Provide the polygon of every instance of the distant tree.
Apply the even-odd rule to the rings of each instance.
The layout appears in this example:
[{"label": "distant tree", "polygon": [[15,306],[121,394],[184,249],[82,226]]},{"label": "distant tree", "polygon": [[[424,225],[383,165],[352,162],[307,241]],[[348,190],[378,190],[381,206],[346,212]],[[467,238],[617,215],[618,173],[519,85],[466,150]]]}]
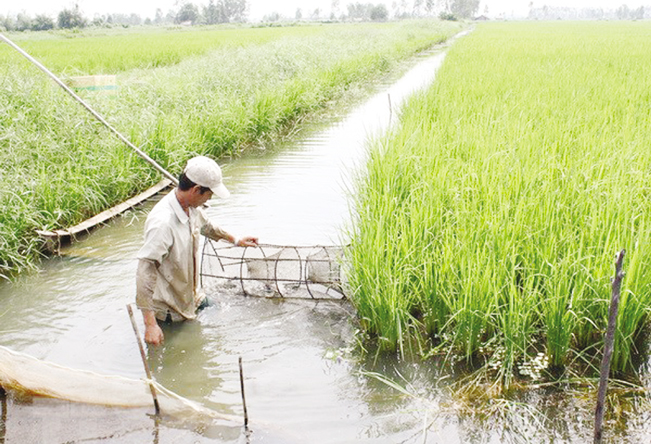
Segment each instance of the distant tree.
[{"label": "distant tree", "polygon": [[50,30],[54,28],[55,24],[52,18],[48,16],[43,14],[37,15],[32,23],[32,31],[41,31]]},{"label": "distant tree", "polygon": [[630,11],[629,7],[625,4],[624,4],[617,8],[616,12],[616,16],[618,19],[623,20],[629,19],[630,15]]},{"label": "distant tree", "polygon": [[450,11],[457,17],[466,19],[471,18],[477,14],[479,7],[480,0],[452,0],[450,6]]},{"label": "distant tree", "polygon": [[22,13],[19,13],[16,18],[15,25],[15,30],[20,31],[24,31],[28,30],[32,28],[32,20],[30,16],[26,14]]},{"label": "distant tree", "polygon": [[605,15],[605,11],[601,8],[588,8],[584,9],[585,18],[590,19],[595,19],[600,20],[604,19]]},{"label": "distant tree", "polygon": [[194,24],[198,22],[200,17],[198,7],[190,2],[188,2],[183,4],[177,13],[175,17],[175,23],[179,23],[190,22]]},{"label": "distant tree", "polygon": [[644,6],[640,6],[640,7],[636,9],[631,11],[630,16],[631,19],[636,20],[640,20],[644,19],[645,13],[645,8]]},{"label": "distant tree", "polygon": [[320,8],[315,8],[311,15],[311,19],[312,19],[316,20],[320,18],[321,12]]},{"label": "distant tree", "polygon": [[363,4],[358,2],[353,4],[351,3],[347,5],[348,15],[348,19],[353,20],[370,20],[370,11],[373,5],[369,3]]},{"label": "distant tree", "polygon": [[138,26],[142,24],[142,20],[140,16],[134,13],[130,14],[115,13],[113,14],[108,14],[105,19],[106,23],[111,24],[116,24],[126,26]]},{"label": "distant tree", "polygon": [[389,12],[386,6],[382,3],[375,4],[369,3],[361,3],[357,2],[357,3],[347,5],[348,12],[347,19],[357,21],[386,21],[389,16]]},{"label": "distant tree", "polygon": [[214,24],[224,22],[223,13],[220,7],[213,0],[209,0],[208,5],[203,7],[203,17],[204,23],[209,24]]},{"label": "distant tree", "polygon": [[273,12],[264,16],[262,20],[265,22],[276,22],[280,21],[282,17],[281,14],[276,11]]},{"label": "distant tree", "polygon": [[14,24],[12,19],[8,16],[6,16],[0,15],[0,31],[12,31],[14,28]]},{"label": "distant tree", "polygon": [[400,0],[400,12],[399,16],[404,17],[405,17],[409,16],[408,9],[408,1],[406,0]]},{"label": "distant tree", "polygon": [[389,13],[385,5],[381,3],[371,7],[369,15],[371,21],[385,21],[388,19]]},{"label": "distant tree", "polygon": [[301,20],[302,18],[302,12],[301,8],[297,8],[295,14],[295,19],[297,20]]},{"label": "distant tree", "polygon": [[58,14],[58,18],[57,23],[59,28],[67,29],[76,28],[82,28],[86,26],[86,20],[83,16],[79,8],[79,4],[75,4],[73,8],[69,9],[64,9]]},{"label": "distant tree", "polygon": [[161,9],[159,8],[157,8],[155,13],[154,24],[156,24],[158,25],[163,23],[164,19],[163,13]]},{"label": "distant tree", "polygon": [[153,23],[151,19],[152,18],[147,17],[144,21],[144,25],[147,26],[151,26]]},{"label": "distant tree", "polygon": [[241,22],[245,20],[246,16],[247,4],[247,0],[219,0],[219,2],[222,6],[224,12],[225,22]]},{"label": "distant tree", "polygon": [[332,0],[331,5],[331,18],[334,19],[340,15],[340,0]]},{"label": "distant tree", "polygon": [[107,26],[108,24],[105,16],[101,15],[95,15],[90,23],[91,26],[96,27],[100,27]]},{"label": "distant tree", "polygon": [[208,5],[203,8],[203,19],[206,24],[224,23],[231,22],[240,22],[245,20],[246,14],[247,4],[246,0],[209,0]]},{"label": "distant tree", "polygon": [[415,0],[413,1],[412,14],[414,16],[421,16],[423,11],[424,4],[424,0]]}]

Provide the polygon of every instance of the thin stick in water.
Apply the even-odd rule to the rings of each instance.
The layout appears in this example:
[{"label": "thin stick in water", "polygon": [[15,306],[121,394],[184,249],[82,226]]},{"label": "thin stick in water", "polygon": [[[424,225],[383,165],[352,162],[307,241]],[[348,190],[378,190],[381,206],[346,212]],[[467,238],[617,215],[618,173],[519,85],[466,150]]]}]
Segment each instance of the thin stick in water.
[{"label": "thin stick in water", "polygon": [[155,410],[156,415],[160,415],[160,409],[155,388],[152,379],[150,370],[146,358],[144,347],[141,341],[138,328],[134,317],[132,308],[130,304],[127,304],[127,308],[137,341],[140,351],[142,360],[145,370],[148,381],[153,399]]},{"label": "thin stick in water", "polygon": [[594,444],[602,444],[602,424],[604,416],[604,408],[606,392],[611,360],[613,350],[621,286],[624,275],[622,268],[625,249],[618,253],[616,260],[616,271],[615,276],[612,281],[612,294],[607,331],[604,342],[604,354],[602,360],[600,378],[595,415]]},{"label": "thin stick in water", "polygon": [[245,430],[248,426],[248,416],[246,404],[244,385],[243,368],[241,355],[238,360],[239,364],[239,368],[240,380],[242,400],[243,404],[244,422]]}]

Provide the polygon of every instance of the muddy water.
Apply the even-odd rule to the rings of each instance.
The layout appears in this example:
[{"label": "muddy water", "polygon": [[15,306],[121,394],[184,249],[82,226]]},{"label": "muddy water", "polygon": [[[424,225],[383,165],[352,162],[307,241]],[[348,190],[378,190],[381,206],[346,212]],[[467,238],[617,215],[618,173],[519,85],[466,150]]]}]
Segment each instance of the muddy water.
[{"label": "muddy water", "polygon": [[[352,307],[344,302],[281,301],[250,299],[235,293],[214,295],[217,303],[202,312],[198,320],[167,329],[165,346],[149,351],[149,363],[157,381],[180,395],[224,413],[242,415],[238,358],[243,358],[248,409],[254,442],[338,443],[343,442],[393,442],[408,439],[415,431],[411,412],[403,419],[397,403],[401,396],[359,374],[360,367],[349,354],[355,327]],[[385,131],[402,101],[413,91],[431,82],[445,55],[440,51],[413,60],[414,67],[403,77],[378,86],[376,94],[358,106],[301,128],[301,134],[287,143],[261,149],[224,165],[225,181],[233,195],[227,201],[212,200],[209,214],[233,233],[257,235],[265,243],[299,245],[344,243],[349,210],[349,193],[353,172],[364,157],[366,139]],[[1,345],[66,367],[134,378],[143,378],[143,367],[125,306],[134,298],[136,254],[141,244],[144,221],[153,201],[100,229],[63,251],[63,255],[45,262],[40,273],[0,287]],[[119,409],[84,405],[44,399],[19,400],[3,399],[2,440],[7,443],[100,441],[109,442],[233,442],[240,438],[240,426],[211,429],[152,421],[146,409]]]},{"label": "muddy water", "polygon": [[[586,396],[533,391],[492,411],[473,408],[473,403],[451,396],[445,381],[451,371],[434,362],[410,363],[389,357],[360,359],[355,352],[353,307],[344,302],[283,301],[246,298],[235,292],[215,294],[216,304],[200,313],[198,320],[167,328],[165,346],[147,352],[154,379],[178,394],[222,413],[242,415],[238,357],[243,359],[248,413],[253,434],[250,442],[329,443],[585,442],[591,434],[591,416]],[[405,97],[431,82],[445,55],[442,51],[416,60],[414,68],[402,77],[380,85],[374,97],[342,114],[306,127],[290,143],[254,152],[225,165],[225,181],[233,195],[226,201],[211,201],[211,216],[233,233],[258,235],[264,243],[301,245],[345,243],[351,176],[364,157],[366,138],[385,131]],[[141,243],[144,220],[154,201],[117,219],[43,264],[41,272],[0,287],[0,345],[71,368],[138,379],[145,375],[125,306],[134,298],[135,255]],[[209,427],[150,417],[153,409],[106,408],[47,399],[22,399],[0,396],[0,443],[100,442],[105,443],[242,442],[240,425]],[[644,415],[633,406],[629,425],[617,434],[621,442],[649,442]],[[400,383],[408,395],[384,383],[371,372]]]}]

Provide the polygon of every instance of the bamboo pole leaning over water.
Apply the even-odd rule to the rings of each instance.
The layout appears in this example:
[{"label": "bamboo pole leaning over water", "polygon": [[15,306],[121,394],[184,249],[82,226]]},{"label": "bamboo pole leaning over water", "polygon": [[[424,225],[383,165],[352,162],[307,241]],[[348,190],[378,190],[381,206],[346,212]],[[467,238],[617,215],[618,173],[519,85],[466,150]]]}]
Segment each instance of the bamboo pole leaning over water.
[{"label": "bamboo pole leaning over water", "polygon": [[111,125],[98,113],[54,74],[43,65],[1,33],[0,34],[0,39],[17,51],[47,75],[88,111],[101,123],[112,132],[124,143],[137,153],[140,157],[146,161],[161,173],[172,181],[176,185],[178,185],[178,179],[166,170],[158,163],[137,147]]},{"label": "bamboo pole leaning over water", "polygon": [[604,415],[604,408],[606,392],[612,354],[614,346],[614,340],[622,279],[624,275],[622,268],[625,250],[621,250],[618,254],[615,262],[616,268],[616,272],[611,284],[612,288],[612,294],[607,331],[604,342],[604,354],[602,359],[600,379],[595,412],[594,444],[602,444],[602,426]]}]

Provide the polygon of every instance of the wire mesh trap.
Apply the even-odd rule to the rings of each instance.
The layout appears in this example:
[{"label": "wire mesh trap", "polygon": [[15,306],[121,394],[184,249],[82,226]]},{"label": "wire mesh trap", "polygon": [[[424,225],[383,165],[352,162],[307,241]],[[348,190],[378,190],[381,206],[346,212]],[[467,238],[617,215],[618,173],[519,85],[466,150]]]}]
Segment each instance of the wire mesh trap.
[{"label": "wire mesh trap", "polygon": [[232,290],[238,286],[246,295],[261,297],[299,298],[316,299],[345,299],[342,276],[341,263],[344,248],[337,246],[286,246],[261,244],[256,247],[236,247],[229,243],[206,239],[202,254],[201,277],[203,286],[209,291],[213,290],[228,289]]}]

